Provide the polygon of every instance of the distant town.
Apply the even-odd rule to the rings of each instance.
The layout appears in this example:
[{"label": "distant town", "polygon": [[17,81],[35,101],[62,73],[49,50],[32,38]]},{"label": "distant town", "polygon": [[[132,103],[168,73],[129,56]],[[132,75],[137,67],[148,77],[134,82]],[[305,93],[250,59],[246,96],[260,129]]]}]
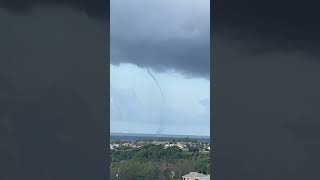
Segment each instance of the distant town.
[{"label": "distant town", "polygon": [[115,151],[120,150],[135,149],[143,147],[145,145],[151,145],[149,144],[156,145],[160,145],[164,147],[165,149],[169,147],[177,147],[184,151],[197,151],[201,152],[206,153],[210,152],[210,143],[204,142],[193,141],[187,138],[186,139],[182,139],[178,141],[174,139],[172,140],[148,140],[128,141],[122,141],[118,140],[114,141],[110,144],[110,149]]},{"label": "distant town", "polygon": [[143,147],[145,145],[160,145],[166,148],[175,146],[179,148],[184,151],[197,151],[201,152],[206,153],[210,152],[210,142],[208,137],[200,136],[195,136],[171,135],[158,135],[150,134],[146,135],[140,134],[134,134],[116,133],[112,133],[111,136],[110,150],[118,150],[135,149]]}]

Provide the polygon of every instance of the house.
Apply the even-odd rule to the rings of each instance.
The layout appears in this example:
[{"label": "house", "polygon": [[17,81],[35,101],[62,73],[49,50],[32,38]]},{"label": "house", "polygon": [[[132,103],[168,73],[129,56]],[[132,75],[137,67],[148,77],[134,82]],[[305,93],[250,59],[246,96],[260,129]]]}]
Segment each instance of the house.
[{"label": "house", "polygon": [[117,148],[121,145],[117,144],[113,144],[111,145],[115,148]]},{"label": "house", "polygon": [[127,143],[123,143],[122,146],[126,147],[130,147],[132,145],[130,143],[126,142]]},{"label": "house", "polygon": [[182,176],[182,179],[185,180],[210,180],[210,175],[207,175],[196,172],[190,172],[189,174]]},{"label": "house", "polygon": [[210,180],[210,175],[206,175],[206,176],[199,179],[200,180]]},{"label": "house", "polygon": [[131,147],[135,149],[142,147],[141,145],[132,144]]},{"label": "house", "polygon": [[184,144],[182,143],[181,143],[177,143],[177,146],[181,149],[188,147]]}]

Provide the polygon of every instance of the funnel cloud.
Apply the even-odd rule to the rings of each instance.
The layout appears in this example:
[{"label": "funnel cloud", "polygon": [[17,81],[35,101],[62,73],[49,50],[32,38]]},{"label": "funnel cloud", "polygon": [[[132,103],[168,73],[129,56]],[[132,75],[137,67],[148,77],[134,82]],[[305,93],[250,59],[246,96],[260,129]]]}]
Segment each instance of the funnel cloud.
[{"label": "funnel cloud", "polygon": [[[159,89],[162,99],[163,106],[165,106],[166,101],[165,100],[164,92],[163,92],[159,83],[156,77],[155,77],[150,69],[151,68],[147,68],[147,71],[149,75],[154,81]],[[157,134],[161,134],[164,130],[164,128],[163,119],[161,118],[159,122],[159,127],[156,133]],[[165,112],[164,111],[162,116],[165,116]]]},{"label": "funnel cloud", "polygon": [[[111,5],[110,33],[111,73],[110,85],[115,89],[111,94],[113,101],[119,108],[112,108],[111,131],[119,132],[171,134],[209,135],[210,112],[208,107],[200,104],[201,99],[210,99],[210,33],[209,0],[196,1],[192,0],[164,0],[158,1],[141,0],[137,1],[123,0],[112,0]],[[136,91],[137,98],[133,99],[130,94],[124,91]]]}]

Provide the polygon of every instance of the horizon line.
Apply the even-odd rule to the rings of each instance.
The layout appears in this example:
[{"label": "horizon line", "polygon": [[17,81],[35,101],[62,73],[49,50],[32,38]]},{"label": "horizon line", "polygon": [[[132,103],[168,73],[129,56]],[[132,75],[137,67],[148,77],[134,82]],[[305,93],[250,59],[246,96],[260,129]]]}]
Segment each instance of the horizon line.
[{"label": "horizon line", "polygon": [[190,135],[184,134],[165,134],[149,133],[142,133],[126,132],[110,132],[110,136],[112,134],[118,134],[116,133],[121,134],[133,134],[148,135],[161,135],[159,136],[164,135],[165,135],[169,136],[167,135],[180,136],[195,136],[202,137],[206,137],[210,138],[210,135],[196,135],[188,134]]}]

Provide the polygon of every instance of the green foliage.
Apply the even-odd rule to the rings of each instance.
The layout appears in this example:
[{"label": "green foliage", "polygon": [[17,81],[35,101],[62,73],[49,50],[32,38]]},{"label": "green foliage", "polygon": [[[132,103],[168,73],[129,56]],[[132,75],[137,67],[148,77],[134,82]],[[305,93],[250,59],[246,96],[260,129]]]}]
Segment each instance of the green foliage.
[{"label": "green foliage", "polygon": [[113,167],[111,168],[110,179],[112,180],[116,180],[116,175],[119,171],[119,179],[124,180],[157,180],[160,174],[160,171],[156,163],[150,162],[146,162],[142,163],[137,160],[129,160],[127,161],[123,161],[119,163],[113,164]]},{"label": "green foliage", "polygon": [[181,178],[181,176],[186,174],[192,171],[199,172],[199,173],[208,174],[210,170],[210,163],[207,158],[195,158],[195,157],[191,159],[185,159],[177,161],[176,166],[176,178]]},{"label": "green foliage", "polygon": [[117,162],[121,161],[122,160],[128,160],[132,159],[135,153],[135,150],[119,150],[117,151],[113,151],[112,154],[112,161]]},{"label": "green foliage", "polygon": [[194,152],[199,152],[199,148],[195,147],[190,147],[189,150],[191,152],[196,153]]},{"label": "green foliage", "polygon": [[171,163],[175,169],[175,178],[180,180],[182,175],[189,173],[190,171],[194,171],[206,174],[210,171],[210,166],[209,153],[199,153],[199,148],[197,151],[196,149],[191,152],[182,151],[179,147],[175,146],[165,148],[161,145],[156,145],[148,144],[138,149],[118,150],[112,151],[112,161],[110,175],[110,180],[116,180],[116,175],[119,169],[119,180],[169,180],[168,172],[170,175],[170,171],[160,168],[162,164]]}]

